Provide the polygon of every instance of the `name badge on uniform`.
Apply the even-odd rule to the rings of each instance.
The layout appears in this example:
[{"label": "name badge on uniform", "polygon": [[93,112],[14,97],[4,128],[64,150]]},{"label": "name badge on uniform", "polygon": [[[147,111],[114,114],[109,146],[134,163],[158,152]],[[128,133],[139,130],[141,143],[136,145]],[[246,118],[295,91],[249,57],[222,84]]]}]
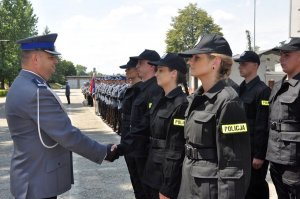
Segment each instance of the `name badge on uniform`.
[{"label": "name badge on uniform", "polygon": [[264,106],[269,106],[269,101],[267,100],[261,100],[261,105]]},{"label": "name badge on uniform", "polygon": [[221,126],[222,130],[222,133],[225,134],[231,134],[246,133],[247,131],[247,124],[245,123],[240,123],[236,124],[231,124],[223,125]]},{"label": "name badge on uniform", "polygon": [[185,122],[185,120],[183,119],[174,119],[173,124],[175,126],[184,126]]},{"label": "name badge on uniform", "polygon": [[149,110],[152,106],[152,103],[150,101],[148,104],[148,105]]}]

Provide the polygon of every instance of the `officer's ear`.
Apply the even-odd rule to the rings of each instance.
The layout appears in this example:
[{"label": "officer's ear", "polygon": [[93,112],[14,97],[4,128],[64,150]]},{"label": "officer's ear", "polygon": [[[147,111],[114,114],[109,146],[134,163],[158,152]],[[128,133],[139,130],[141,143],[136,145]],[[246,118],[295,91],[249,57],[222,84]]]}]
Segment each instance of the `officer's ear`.
[{"label": "officer's ear", "polygon": [[209,58],[209,62],[211,62],[211,66],[212,68],[217,70],[221,67],[222,59],[221,57],[217,56],[212,56]]},{"label": "officer's ear", "polygon": [[32,62],[37,62],[39,58],[39,51],[30,51],[30,58]]},{"label": "officer's ear", "polygon": [[178,71],[174,69],[174,70],[169,71],[171,72],[171,77],[175,79],[177,79],[178,75]]}]

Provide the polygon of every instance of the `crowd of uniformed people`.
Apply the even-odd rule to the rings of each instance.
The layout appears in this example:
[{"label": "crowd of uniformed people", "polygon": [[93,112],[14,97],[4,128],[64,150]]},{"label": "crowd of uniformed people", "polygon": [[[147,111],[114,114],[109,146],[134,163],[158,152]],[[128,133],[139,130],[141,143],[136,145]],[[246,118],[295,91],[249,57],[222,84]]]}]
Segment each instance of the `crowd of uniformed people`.
[{"label": "crowd of uniformed people", "polygon": [[[10,184],[11,192],[15,198],[34,198],[53,199],[70,189],[73,182],[72,151],[100,165],[103,160],[113,161],[124,155],[128,169],[135,197],[139,199],[166,199],[170,198],[189,199],[240,199],[245,198],[266,199],[270,196],[266,176],[268,168],[279,199],[300,199],[300,38],[293,38],[288,42],[272,50],[280,55],[280,63],[286,75],[270,89],[256,74],[261,61],[255,52],[245,51],[237,58],[233,60],[230,46],[224,37],[214,34],[203,35],[193,48],[179,53],[168,53],[161,57],[156,51],[146,49],[138,55],[129,57],[129,62],[119,67],[126,70],[126,78],[119,76],[107,76],[96,79],[94,75],[91,82],[82,88],[86,98],[85,104],[95,107],[95,112],[103,117],[121,137],[120,144],[101,144],[90,138],[73,126],[61,101],[47,83],[53,73],[58,60],[54,44],[58,34],[50,34],[20,39],[21,63],[22,69],[10,88],[6,99],[5,113],[14,147],[10,170]],[[190,95],[186,80],[187,67],[186,60],[189,66],[190,74],[201,81],[202,85]],[[229,78],[233,61],[239,62],[239,71],[244,80],[239,86]]]},{"label": "crowd of uniformed people", "polygon": [[[123,155],[127,165],[136,199],[155,199],[178,198],[182,199],[199,198],[241,199],[242,198],[265,199],[269,198],[269,190],[266,176],[269,167],[272,179],[279,199],[300,199],[300,99],[299,95],[300,87],[300,38],[294,38],[288,43],[272,50],[280,54],[280,62],[286,75],[282,80],[275,84],[273,90],[260,80],[257,71],[260,64],[260,57],[254,51],[244,51],[239,58],[232,60],[232,51],[227,41],[222,36],[211,34],[202,36],[194,48],[181,53],[168,53],[161,57],[156,51],[146,49],[137,56],[129,57],[128,63],[119,67],[126,71],[126,77],[120,76],[105,76],[94,79],[90,86],[95,105],[95,112],[103,118],[121,137],[120,143],[111,147],[118,152],[109,160],[113,161]],[[189,95],[186,79],[187,68],[186,61],[189,66],[191,75],[201,80],[202,86]],[[229,78],[233,61],[238,62],[240,74],[244,80],[239,86]]]}]

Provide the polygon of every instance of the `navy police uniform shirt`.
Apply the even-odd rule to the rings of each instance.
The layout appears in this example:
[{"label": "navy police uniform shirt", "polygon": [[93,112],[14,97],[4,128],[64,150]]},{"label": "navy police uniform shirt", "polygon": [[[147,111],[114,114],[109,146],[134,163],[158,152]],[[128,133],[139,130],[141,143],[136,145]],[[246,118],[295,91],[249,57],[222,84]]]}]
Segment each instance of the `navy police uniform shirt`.
[{"label": "navy police uniform shirt", "polygon": [[265,83],[260,80],[259,76],[254,78],[254,79],[247,83],[243,81],[240,86],[239,97],[244,103],[245,110],[248,122],[249,130],[251,145],[252,157],[259,159],[264,160],[266,154],[268,139],[268,125],[269,103],[268,99],[270,95],[271,90]]},{"label": "navy police uniform shirt", "polygon": [[144,82],[140,85],[140,92],[136,97],[133,103],[131,112],[130,125],[130,132],[124,137],[124,141],[125,141],[129,151],[134,151],[130,154],[136,157],[147,157],[147,146],[149,143],[150,130],[149,121],[150,123],[149,116],[149,112],[152,105],[154,101],[160,94],[162,90],[157,84],[156,77],[153,77],[148,80]]},{"label": "navy police uniform shirt", "polygon": [[177,87],[165,96],[164,97],[164,92],[153,105],[150,111],[150,128],[151,132],[149,153],[145,167],[143,179],[144,183],[157,190],[164,195],[170,198],[177,198],[181,179],[182,162],[184,157],[184,146],[185,142],[184,135],[184,114],[188,104],[186,98],[186,94],[183,92],[181,87]]}]

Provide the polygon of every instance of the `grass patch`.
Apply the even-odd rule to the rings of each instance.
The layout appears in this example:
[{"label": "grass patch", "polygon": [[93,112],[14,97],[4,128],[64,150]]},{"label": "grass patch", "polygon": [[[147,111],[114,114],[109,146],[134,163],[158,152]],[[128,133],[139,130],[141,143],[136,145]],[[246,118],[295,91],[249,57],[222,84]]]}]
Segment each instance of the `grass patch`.
[{"label": "grass patch", "polygon": [[9,90],[6,90],[0,89],[0,97],[5,97],[7,95],[8,91]]},{"label": "grass patch", "polygon": [[58,83],[50,83],[51,88],[54,89],[61,89],[61,87],[62,85]]}]

